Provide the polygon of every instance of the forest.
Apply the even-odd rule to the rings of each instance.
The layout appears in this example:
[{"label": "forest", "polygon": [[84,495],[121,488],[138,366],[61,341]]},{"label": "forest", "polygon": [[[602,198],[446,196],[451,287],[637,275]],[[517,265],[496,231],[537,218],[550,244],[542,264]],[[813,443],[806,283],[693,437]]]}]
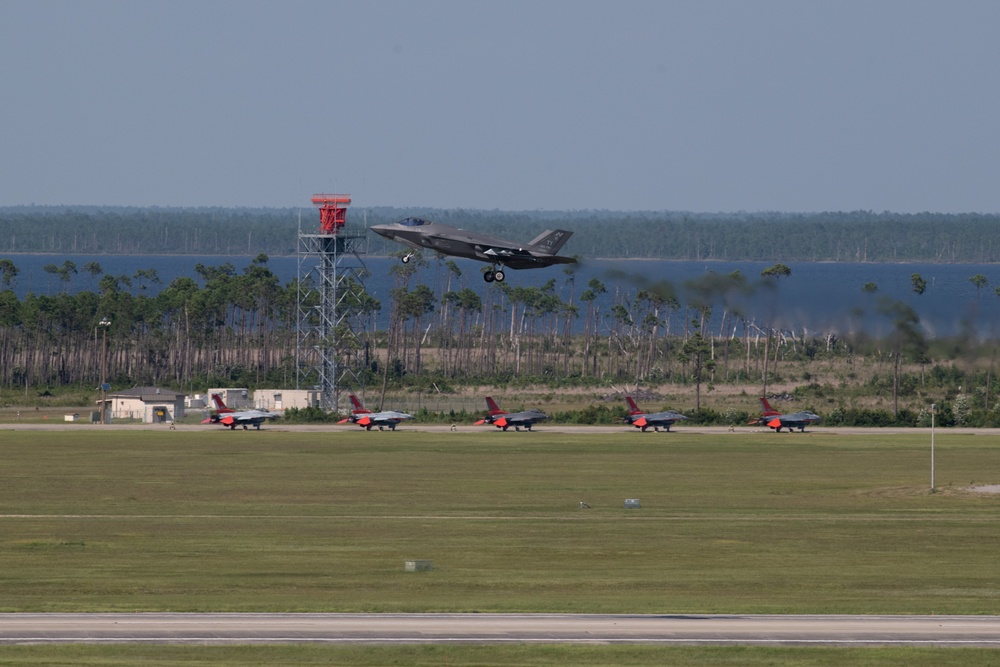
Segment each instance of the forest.
[{"label": "forest", "polygon": [[[672,387],[701,421],[734,419],[720,410],[728,398],[745,406],[749,395],[768,395],[769,389],[792,386],[798,399],[824,403],[842,423],[914,425],[927,419],[923,406],[933,400],[964,402],[963,423],[1000,424],[993,368],[994,342],[969,338],[929,340],[919,327],[919,316],[910,305],[885,298],[876,306],[892,327],[880,340],[798,330],[749,315],[739,307],[758,285],[790,279],[792,269],[779,262],[755,275],[706,273],[675,286],[663,282],[614,292],[611,305],[598,305],[609,287],[598,277],[576,285],[573,264],[541,287],[477,283],[479,290],[460,286],[461,269],[448,257],[417,257],[408,263],[392,262],[393,285],[384,302],[348,278],[338,310],[338,366],[352,373],[351,386],[406,392],[451,392],[474,386],[544,386],[557,391],[586,387]],[[284,286],[268,267],[269,257],[261,252],[244,267],[195,265],[196,277],[181,277],[148,293],[144,286],[160,282],[154,270],[139,270],[132,276],[105,274],[97,262],[79,268],[70,260],[50,268],[57,273],[90,272],[97,290],[18,297],[12,289],[19,271],[12,258],[0,259],[0,391],[76,387],[83,396],[105,380],[117,388],[151,384],[195,393],[211,386],[276,387],[312,386],[317,380],[302,372],[311,362],[300,343],[301,326],[315,317],[316,286],[292,281]],[[421,269],[438,262],[434,287],[420,282]],[[925,279],[913,274],[912,291],[919,295],[927,286]],[[377,313],[387,310],[389,326],[379,329]],[[597,411],[591,418],[610,418],[610,413]]]},{"label": "forest", "polygon": [[[564,253],[583,257],[786,262],[793,261],[987,263],[1000,261],[1000,214],[876,213],[869,211],[814,213],[719,213],[579,211],[525,211],[521,212],[359,207],[348,209],[348,224],[360,227],[392,222],[411,215],[515,240],[529,240],[545,229],[562,228],[575,232]],[[276,209],[79,207],[0,207],[0,253],[132,254],[294,255],[299,228],[308,234],[318,228],[318,213],[310,207]],[[370,239],[369,254],[386,255],[398,249],[390,242],[377,236]]]}]

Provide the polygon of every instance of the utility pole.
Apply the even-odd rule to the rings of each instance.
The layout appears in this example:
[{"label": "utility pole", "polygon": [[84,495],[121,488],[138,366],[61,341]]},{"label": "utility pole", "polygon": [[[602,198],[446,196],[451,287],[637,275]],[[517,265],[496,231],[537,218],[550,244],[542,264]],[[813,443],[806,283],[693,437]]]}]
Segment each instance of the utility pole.
[{"label": "utility pole", "polygon": [[936,404],[932,404],[931,409],[931,493],[935,493],[935,480],[934,457],[934,450],[935,442],[934,438],[935,432],[935,418]]},{"label": "utility pole", "polygon": [[101,319],[99,325],[102,329],[102,349],[101,372],[101,407],[101,424],[107,424],[106,395],[110,385],[106,382],[107,372],[107,331],[112,322],[106,317]]}]

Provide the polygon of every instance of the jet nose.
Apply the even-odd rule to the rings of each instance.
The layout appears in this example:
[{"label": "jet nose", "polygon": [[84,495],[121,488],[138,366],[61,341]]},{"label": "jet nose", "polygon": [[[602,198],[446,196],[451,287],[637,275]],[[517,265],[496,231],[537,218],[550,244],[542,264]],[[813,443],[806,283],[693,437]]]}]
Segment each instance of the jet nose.
[{"label": "jet nose", "polygon": [[391,230],[389,225],[373,225],[370,229],[376,233],[384,237],[392,239],[395,236]]}]

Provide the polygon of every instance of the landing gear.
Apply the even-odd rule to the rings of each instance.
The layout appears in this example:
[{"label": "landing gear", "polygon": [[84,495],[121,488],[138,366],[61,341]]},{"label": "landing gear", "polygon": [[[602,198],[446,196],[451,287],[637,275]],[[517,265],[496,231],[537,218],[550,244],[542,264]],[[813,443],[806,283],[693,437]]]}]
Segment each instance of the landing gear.
[{"label": "landing gear", "polygon": [[503,282],[505,279],[505,272],[501,269],[499,270],[490,270],[486,271],[483,275],[485,282],[490,283],[494,282],[494,280],[497,282]]},{"label": "landing gear", "polygon": [[402,256],[401,259],[402,263],[406,264],[409,263],[409,262],[413,255],[413,253],[409,253],[407,254]]}]

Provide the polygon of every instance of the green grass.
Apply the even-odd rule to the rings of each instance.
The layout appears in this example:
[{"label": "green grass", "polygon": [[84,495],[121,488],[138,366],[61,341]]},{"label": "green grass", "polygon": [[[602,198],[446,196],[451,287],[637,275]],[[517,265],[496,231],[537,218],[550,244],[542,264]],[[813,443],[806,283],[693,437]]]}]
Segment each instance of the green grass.
[{"label": "green grass", "polygon": [[[678,613],[996,613],[1000,599],[996,555],[1000,550],[1000,497],[965,493],[969,483],[1000,483],[1000,442],[992,436],[939,435],[937,441],[939,493],[929,494],[929,446],[911,436],[856,436],[833,434],[616,434],[362,432],[339,429],[329,433],[138,431],[4,432],[0,447],[4,482],[0,486],[0,611],[480,611]],[[433,572],[405,573],[405,559],[433,559]],[[624,498],[640,498],[642,509],[624,510]]]},{"label": "green grass", "polygon": [[[998,437],[937,434],[937,494],[928,493],[929,449],[922,436],[854,436],[843,434],[619,434],[375,433],[338,429],[329,433],[100,431],[2,432],[0,498],[0,609],[7,611],[466,611],[878,613],[996,613],[1000,591],[996,576],[1000,498],[967,493],[965,486],[1000,482]],[[336,647],[315,645],[216,647],[68,645],[0,647],[0,664],[149,665],[335,664],[340,665],[997,665],[996,651],[971,649],[580,646],[559,645]],[[432,558],[432,572],[404,573],[404,559]],[[642,509],[623,510],[625,497],[640,497]]]}]

